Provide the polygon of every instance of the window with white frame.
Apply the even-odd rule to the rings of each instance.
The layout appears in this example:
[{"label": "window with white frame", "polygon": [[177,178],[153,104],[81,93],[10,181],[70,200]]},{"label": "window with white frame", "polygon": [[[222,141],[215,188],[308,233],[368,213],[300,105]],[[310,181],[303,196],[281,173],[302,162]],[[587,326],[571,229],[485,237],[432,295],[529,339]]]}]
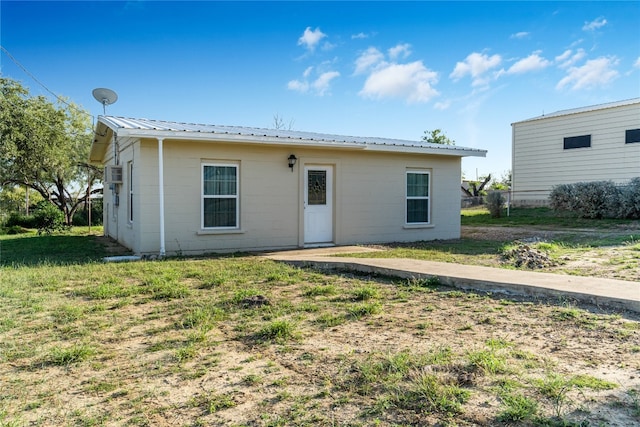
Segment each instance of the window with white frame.
[{"label": "window with white frame", "polygon": [[134,196],[133,191],[133,161],[129,161],[127,170],[128,172],[128,219],[131,224],[133,221],[133,201]]},{"label": "window with white frame", "polygon": [[430,221],[430,173],[426,171],[411,170],[406,172],[406,224],[428,224]]},{"label": "window with white frame", "polygon": [[239,227],[239,202],[238,165],[234,164],[202,164],[202,229],[230,229]]}]

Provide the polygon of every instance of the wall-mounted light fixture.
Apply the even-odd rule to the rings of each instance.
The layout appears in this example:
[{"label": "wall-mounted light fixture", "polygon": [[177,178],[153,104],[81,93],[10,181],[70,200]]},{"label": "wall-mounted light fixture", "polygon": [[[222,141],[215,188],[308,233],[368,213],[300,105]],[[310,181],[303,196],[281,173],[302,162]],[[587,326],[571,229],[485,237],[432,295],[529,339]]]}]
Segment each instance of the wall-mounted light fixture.
[{"label": "wall-mounted light fixture", "polygon": [[293,154],[291,154],[288,158],[288,165],[292,172],[297,160],[296,156]]}]

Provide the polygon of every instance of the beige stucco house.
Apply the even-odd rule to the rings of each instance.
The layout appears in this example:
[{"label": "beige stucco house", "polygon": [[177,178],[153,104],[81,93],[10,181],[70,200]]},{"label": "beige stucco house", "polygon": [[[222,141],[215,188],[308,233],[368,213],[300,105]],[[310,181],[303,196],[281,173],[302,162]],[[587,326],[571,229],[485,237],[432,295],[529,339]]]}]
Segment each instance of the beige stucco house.
[{"label": "beige stucco house", "polygon": [[153,120],[100,116],[90,154],[91,162],[105,167],[104,198],[104,232],[137,254],[194,254],[249,250],[281,249],[333,245],[457,238],[460,234],[460,195],[461,157],[466,156],[485,156],[486,150],[391,139],[342,136],[293,131],[178,123]]},{"label": "beige stucco house", "polygon": [[550,191],[555,185],[582,182],[610,180],[619,184],[623,184],[632,178],[640,176],[640,97],[623,101],[560,111],[518,122],[512,123],[512,205],[547,205]]}]

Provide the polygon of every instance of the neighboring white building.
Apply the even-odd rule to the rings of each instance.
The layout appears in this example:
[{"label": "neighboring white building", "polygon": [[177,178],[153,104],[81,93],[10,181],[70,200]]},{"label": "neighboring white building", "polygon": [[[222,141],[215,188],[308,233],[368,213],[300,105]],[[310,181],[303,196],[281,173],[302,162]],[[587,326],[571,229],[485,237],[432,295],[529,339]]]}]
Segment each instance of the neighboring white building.
[{"label": "neighboring white building", "polygon": [[581,182],[609,180],[622,184],[635,177],[640,177],[640,98],[568,110],[559,111],[512,124],[512,205],[543,205],[548,203],[548,195],[555,185]]},{"label": "neighboring white building", "polygon": [[486,150],[390,139],[341,136],[293,131],[190,124],[106,116],[98,119],[90,155],[91,162],[105,167],[104,204],[104,232],[137,254],[193,254],[249,250],[283,249],[325,245],[337,245],[458,238],[460,234],[460,192],[461,158],[465,156],[486,156]]}]

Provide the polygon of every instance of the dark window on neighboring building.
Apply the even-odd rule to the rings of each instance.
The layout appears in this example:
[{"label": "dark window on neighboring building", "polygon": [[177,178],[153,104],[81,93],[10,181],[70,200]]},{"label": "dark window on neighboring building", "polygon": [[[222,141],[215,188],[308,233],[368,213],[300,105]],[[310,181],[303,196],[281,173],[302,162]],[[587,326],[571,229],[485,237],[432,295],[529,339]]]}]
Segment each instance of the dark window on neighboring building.
[{"label": "dark window on neighboring building", "polygon": [[564,149],[569,149],[591,147],[591,135],[581,135],[583,136],[567,137],[564,138]]},{"label": "dark window on neighboring building", "polygon": [[629,144],[630,143],[639,143],[640,141],[640,129],[632,129],[630,130],[626,130],[625,141],[625,143]]}]

